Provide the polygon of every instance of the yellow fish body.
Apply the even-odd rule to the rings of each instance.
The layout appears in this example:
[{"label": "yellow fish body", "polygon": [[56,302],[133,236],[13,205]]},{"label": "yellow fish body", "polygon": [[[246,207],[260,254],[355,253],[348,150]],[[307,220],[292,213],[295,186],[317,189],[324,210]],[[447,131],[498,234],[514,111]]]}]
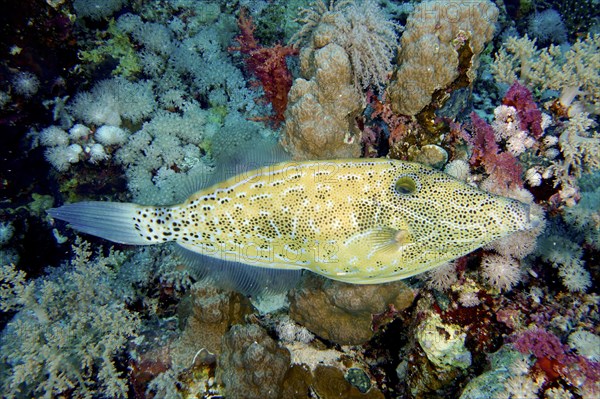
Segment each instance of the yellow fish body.
[{"label": "yellow fish body", "polygon": [[192,195],[183,204],[161,207],[105,202],[80,202],[49,210],[50,216],[69,222],[74,229],[120,243],[142,245],[172,241],[192,252],[217,258],[257,266],[282,269],[307,269],[332,279],[358,284],[381,283],[405,278],[424,272],[470,252],[490,242],[513,232],[529,228],[529,206],[514,200],[489,194],[424,165],[385,159],[344,159],[321,161],[285,162],[236,175]]}]

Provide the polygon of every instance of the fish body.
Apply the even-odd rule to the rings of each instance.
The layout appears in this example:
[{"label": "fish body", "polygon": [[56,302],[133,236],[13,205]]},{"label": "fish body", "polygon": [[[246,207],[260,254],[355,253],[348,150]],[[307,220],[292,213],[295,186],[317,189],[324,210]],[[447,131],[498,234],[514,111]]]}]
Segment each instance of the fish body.
[{"label": "fish body", "polygon": [[182,204],[164,207],[104,202],[84,202],[66,205],[49,211],[51,216],[69,222],[75,229],[121,243],[144,245],[174,241],[190,252],[253,266],[283,269],[307,269],[332,279],[358,284],[381,283],[405,278],[424,272],[468,253],[496,239],[529,227],[529,206],[515,200],[487,193],[424,165],[388,159],[343,159],[320,161],[284,162],[235,175],[193,194]]}]

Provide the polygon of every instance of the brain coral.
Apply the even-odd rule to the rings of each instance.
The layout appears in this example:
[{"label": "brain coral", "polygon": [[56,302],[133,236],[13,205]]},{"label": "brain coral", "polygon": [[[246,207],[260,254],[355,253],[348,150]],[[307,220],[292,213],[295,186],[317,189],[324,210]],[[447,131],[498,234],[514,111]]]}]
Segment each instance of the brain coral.
[{"label": "brain coral", "polygon": [[387,91],[387,95],[394,111],[406,115],[416,115],[432,101],[432,95],[438,90],[445,89],[461,76],[461,66],[467,66],[466,75],[469,84],[474,80],[478,63],[478,57],[487,42],[493,37],[494,25],[498,16],[498,9],[490,0],[478,0],[470,2],[463,2],[452,0],[428,1],[418,4],[408,19],[401,41],[401,48],[398,58],[399,67],[395,72]]}]

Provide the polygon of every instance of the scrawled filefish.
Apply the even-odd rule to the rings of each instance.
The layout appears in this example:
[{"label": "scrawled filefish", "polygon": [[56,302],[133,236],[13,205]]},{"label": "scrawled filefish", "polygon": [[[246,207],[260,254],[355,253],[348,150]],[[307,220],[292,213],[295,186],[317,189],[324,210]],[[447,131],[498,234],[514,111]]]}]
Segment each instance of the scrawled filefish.
[{"label": "scrawled filefish", "polygon": [[182,204],[171,206],[145,206],[129,203],[95,202],[79,202],[48,210],[51,217],[69,222],[74,229],[119,243],[137,245],[157,244],[173,241],[190,252],[253,266],[283,269],[307,269],[332,279],[358,284],[386,282],[405,278],[427,271],[513,232],[529,228],[529,206],[515,200],[487,193],[424,165],[387,159],[343,159],[322,161],[284,162],[235,175],[193,194]]}]

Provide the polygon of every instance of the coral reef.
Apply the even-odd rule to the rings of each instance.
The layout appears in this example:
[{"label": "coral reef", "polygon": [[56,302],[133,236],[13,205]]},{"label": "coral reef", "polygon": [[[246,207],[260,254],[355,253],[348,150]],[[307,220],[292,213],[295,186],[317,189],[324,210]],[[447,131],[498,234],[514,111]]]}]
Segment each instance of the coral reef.
[{"label": "coral reef", "polygon": [[[6,3],[0,18],[0,124],[4,136],[0,152],[0,321],[0,384],[3,397],[268,398],[391,398],[422,399],[595,398],[600,396],[600,317],[598,297],[600,244],[600,105],[599,10],[596,0],[493,1],[291,0],[162,0],[51,0]],[[75,232],[47,216],[47,208],[85,199],[167,205],[175,203],[215,178],[208,175],[238,161],[240,153],[266,162],[263,150],[280,141],[295,158],[385,157],[428,164],[465,184],[452,195],[464,200],[480,190],[518,200],[530,228],[495,241],[428,272],[400,282],[375,285],[348,285],[307,273],[292,292],[246,296],[220,287],[221,274],[206,279],[170,246],[103,249],[97,239],[82,244]],[[473,225],[468,216],[489,205],[469,202],[452,216],[431,208],[414,226],[438,223],[445,235],[427,235],[434,245],[416,255],[445,257],[460,240],[448,233]],[[353,217],[375,208],[380,220],[390,216],[388,203],[361,192]],[[368,249],[382,245],[379,233],[362,235],[356,242]],[[503,213],[491,211],[484,223],[497,223]],[[322,214],[334,221],[342,211],[334,208]],[[385,184],[400,196],[405,186]],[[383,160],[370,160],[367,172]]]},{"label": "coral reef", "polygon": [[459,326],[444,324],[438,314],[432,314],[421,323],[417,328],[416,340],[425,353],[428,359],[437,367],[441,369],[450,369],[454,368],[467,369],[471,364],[471,353],[464,347],[466,333],[462,332]]},{"label": "coral reef", "polygon": [[94,0],[74,0],[73,7],[80,18],[85,18],[87,17],[96,20],[112,15],[115,12],[121,9],[130,0],[110,0],[106,1]]}]

